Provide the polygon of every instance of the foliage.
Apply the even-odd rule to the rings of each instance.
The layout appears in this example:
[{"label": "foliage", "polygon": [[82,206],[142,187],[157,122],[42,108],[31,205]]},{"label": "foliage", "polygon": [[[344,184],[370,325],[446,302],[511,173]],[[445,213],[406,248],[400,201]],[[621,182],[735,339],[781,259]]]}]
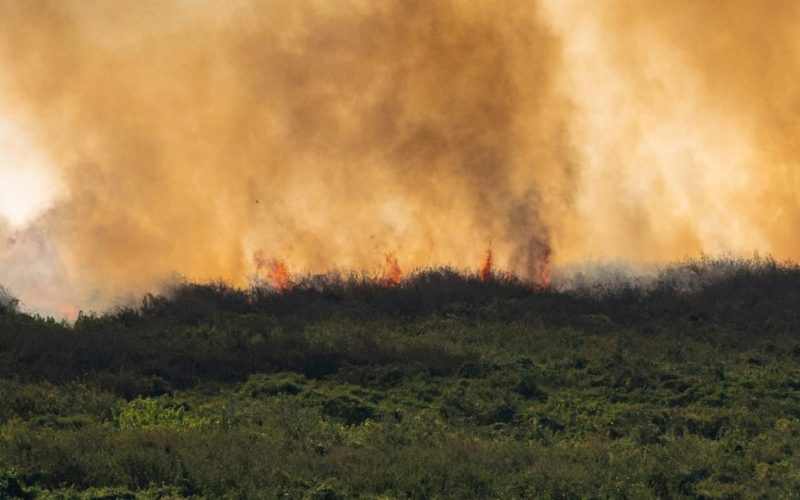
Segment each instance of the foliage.
[{"label": "foliage", "polygon": [[13,469],[0,469],[0,498],[29,498],[31,495],[23,487],[15,470]]},{"label": "foliage", "polygon": [[115,424],[121,429],[126,430],[137,428],[157,428],[162,427],[174,429],[190,429],[210,425],[210,419],[196,417],[187,411],[189,405],[177,403],[167,396],[161,396],[154,398],[143,398],[139,397],[132,401],[119,403],[114,415]]},{"label": "foliage", "polygon": [[309,277],[284,294],[258,289],[242,291],[219,284],[181,286],[166,296],[146,297],[140,306],[100,315],[84,315],[72,326],[10,310],[0,313],[0,497],[85,498],[683,498],[797,497],[800,491],[800,272],[795,266],[765,261],[705,261],[673,265],[652,282],[556,291],[535,290],[498,278],[484,282],[443,269],[417,274],[396,288],[374,285],[355,277]]},{"label": "foliage", "polygon": [[4,287],[0,285],[0,314],[6,313],[7,314],[12,313],[17,311],[19,306],[19,301]]}]

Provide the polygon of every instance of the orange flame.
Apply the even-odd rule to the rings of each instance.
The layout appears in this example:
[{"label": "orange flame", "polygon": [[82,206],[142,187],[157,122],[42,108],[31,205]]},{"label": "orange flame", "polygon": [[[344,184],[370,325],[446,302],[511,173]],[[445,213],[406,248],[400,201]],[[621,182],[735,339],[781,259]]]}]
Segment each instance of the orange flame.
[{"label": "orange flame", "polygon": [[60,312],[63,318],[70,322],[75,322],[78,316],[78,312],[74,305],[67,305],[62,308]]},{"label": "orange flame", "polygon": [[276,259],[268,260],[260,249],[253,256],[253,261],[256,267],[256,275],[260,278],[265,280],[273,287],[282,293],[292,290],[293,284],[288,268],[284,262]]},{"label": "orange flame", "polygon": [[291,290],[293,284],[290,278],[289,272],[284,262],[275,260],[271,264],[268,274],[270,280],[279,291],[284,292]]},{"label": "orange flame", "polygon": [[541,274],[538,278],[534,285],[535,288],[541,291],[549,290],[552,285],[552,278],[550,272],[549,267],[542,270]]},{"label": "orange flame", "polygon": [[376,283],[388,286],[398,286],[402,279],[403,274],[398,262],[397,258],[393,252],[385,255],[385,262],[380,277],[373,280]]},{"label": "orange flame", "polygon": [[489,280],[493,275],[493,253],[491,247],[487,251],[486,255],[484,259],[478,274],[478,277],[481,282],[485,282]]}]

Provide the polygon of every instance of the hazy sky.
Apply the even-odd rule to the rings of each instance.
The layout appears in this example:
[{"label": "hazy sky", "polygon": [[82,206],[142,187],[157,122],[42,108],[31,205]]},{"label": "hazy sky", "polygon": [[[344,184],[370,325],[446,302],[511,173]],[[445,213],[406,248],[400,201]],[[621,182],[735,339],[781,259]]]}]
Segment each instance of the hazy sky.
[{"label": "hazy sky", "polygon": [[800,112],[800,2],[775,0],[766,5],[748,0],[605,0],[462,0],[165,2],[0,0],[0,242],[0,280],[31,306],[55,313],[70,307],[104,307],[121,295],[152,289],[169,276],[247,283],[256,253],[285,261],[292,272],[341,268],[378,273],[391,253],[403,268],[447,264],[475,270],[491,242],[495,264],[538,282],[546,279],[552,265],[596,259],[660,262],[707,253],[771,253],[780,258],[798,258],[798,116]]}]

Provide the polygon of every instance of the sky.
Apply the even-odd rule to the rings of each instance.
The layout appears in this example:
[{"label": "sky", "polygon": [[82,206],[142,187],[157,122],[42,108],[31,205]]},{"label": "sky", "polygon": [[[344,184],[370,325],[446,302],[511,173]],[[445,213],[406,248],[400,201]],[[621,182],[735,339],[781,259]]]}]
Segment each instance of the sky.
[{"label": "sky", "polygon": [[800,3],[774,0],[768,6],[747,0],[607,0],[444,0],[440,2],[335,0],[205,2],[0,0],[0,243],[0,282],[31,308],[53,314],[108,307],[181,276],[193,280],[221,279],[245,286],[266,258],[281,261],[292,273],[356,270],[379,276],[390,255],[405,270],[443,264],[474,271],[491,246],[495,265],[540,285],[548,281],[553,268],[589,261],[664,262],[707,254],[770,254],[779,259],[799,259],[798,138],[800,55]]}]

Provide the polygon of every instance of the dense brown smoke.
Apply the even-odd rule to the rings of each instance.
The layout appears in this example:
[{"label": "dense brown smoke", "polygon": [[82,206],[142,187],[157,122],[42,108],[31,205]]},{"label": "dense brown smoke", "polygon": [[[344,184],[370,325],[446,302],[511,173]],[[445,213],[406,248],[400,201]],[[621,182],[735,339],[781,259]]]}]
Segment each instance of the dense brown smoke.
[{"label": "dense brown smoke", "polygon": [[740,0],[693,1],[617,0],[598,2],[548,0],[544,14],[563,46],[564,71],[558,76],[559,84],[568,89],[576,109],[570,126],[572,141],[580,151],[581,182],[578,188],[578,218],[582,221],[572,239],[555,249],[560,259],[576,260],[590,256],[662,261],[700,253],[748,253],[758,249],[781,258],[800,259],[800,243],[794,229],[800,221],[797,132],[800,125],[800,88],[795,83],[800,75],[800,2],[779,0],[763,3]]},{"label": "dense brown smoke", "polygon": [[243,2],[224,7],[216,2],[0,2],[1,66],[12,71],[3,91],[16,112],[35,122],[37,139],[62,169],[69,196],[49,214],[47,224],[71,278],[103,289],[145,288],[171,271],[196,279],[222,277],[241,284],[252,270],[249,257],[258,249],[266,255],[288,255],[291,267],[319,272],[332,267],[378,269],[385,253],[394,252],[406,266],[474,264],[490,237],[516,272],[533,276],[554,232],[545,219],[567,207],[569,171],[563,145],[567,106],[558,105],[551,78],[557,66],[557,45],[530,2],[395,2]]},{"label": "dense brown smoke", "polygon": [[[601,2],[560,0],[332,1],[134,2],[28,1],[0,0],[0,111],[26,129],[55,166],[67,192],[35,225],[36,242],[0,251],[0,279],[34,305],[101,307],[116,293],[141,291],[176,273],[195,280],[222,278],[241,285],[254,273],[252,255],[284,258],[289,269],[316,272],[336,267],[380,274],[389,253],[407,269],[444,264],[473,269],[491,240],[493,265],[548,286],[551,265],[594,257],[660,261],[706,252],[772,252],[778,257],[799,258],[798,154],[800,50],[798,2],[612,0]],[[19,279],[19,261],[41,274]]]}]

